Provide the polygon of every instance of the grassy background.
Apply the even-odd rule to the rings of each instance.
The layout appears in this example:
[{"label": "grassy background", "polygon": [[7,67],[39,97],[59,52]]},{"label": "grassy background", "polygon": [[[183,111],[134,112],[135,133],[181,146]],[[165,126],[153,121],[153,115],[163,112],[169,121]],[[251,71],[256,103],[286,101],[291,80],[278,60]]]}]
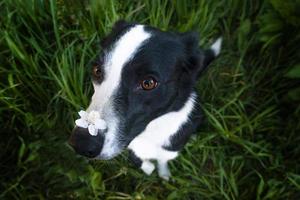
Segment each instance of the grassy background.
[{"label": "grassy background", "polygon": [[[33,0],[0,0],[0,131],[1,135],[0,152],[0,199],[178,199],[300,199],[300,50],[300,23],[299,18],[300,0],[245,1],[231,0],[222,1],[216,0],[137,1],[92,0],[86,1],[64,0],[51,1]],[[99,42],[118,18],[152,25],[165,30],[187,31],[198,30],[201,38],[201,45],[206,47],[221,35],[224,39],[223,49],[220,56],[199,81],[198,90],[206,117],[197,137],[191,140],[177,160],[171,162],[172,181],[168,182],[163,181],[154,174],[147,176],[127,162],[126,153],[111,161],[89,161],[75,155],[66,143],[79,109],[87,106],[92,93],[89,62],[95,58],[100,51]]]}]

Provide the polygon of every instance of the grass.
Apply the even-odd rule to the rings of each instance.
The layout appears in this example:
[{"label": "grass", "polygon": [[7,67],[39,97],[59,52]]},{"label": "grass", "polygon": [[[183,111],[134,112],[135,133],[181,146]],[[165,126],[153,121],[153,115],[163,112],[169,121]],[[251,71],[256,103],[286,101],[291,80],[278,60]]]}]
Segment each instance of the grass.
[{"label": "grass", "polygon": [[[300,199],[300,122],[299,52],[300,38],[299,16],[296,12],[300,5],[298,1],[239,1],[235,0],[221,1],[214,0],[138,1],[116,1],[110,0],[70,1],[0,0],[0,120],[1,126],[0,161],[0,199],[215,199]],[[182,31],[197,30],[201,38],[201,45],[206,47],[221,35],[224,39],[223,49],[220,56],[200,79],[197,89],[202,99],[201,105],[205,113],[206,118],[199,130],[199,134],[187,144],[177,160],[170,162],[173,180],[169,182],[162,181],[156,174],[147,176],[127,162],[126,152],[114,160],[108,161],[90,161],[75,155],[66,143],[79,109],[87,106],[92,93],[89,64],[101,50],[99,46],[100,39],[109,32],[112,25],[118,18],[152,25],[165,30]]]}]

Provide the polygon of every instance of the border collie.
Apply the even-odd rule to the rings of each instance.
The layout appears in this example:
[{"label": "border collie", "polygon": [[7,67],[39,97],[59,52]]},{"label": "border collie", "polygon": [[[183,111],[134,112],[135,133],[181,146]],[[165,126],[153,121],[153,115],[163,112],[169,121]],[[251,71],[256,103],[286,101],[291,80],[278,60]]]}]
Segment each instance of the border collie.
[{"label": "border collie", "polygon": [[77,153],[89,158],[102,159],[110,159],[121,153],[125,148],[129,149],[131,160],[147,174],[151,174],[155,168],[153,160],[157,160],[158,175],[168,181],[170,174],[167,163],[178,156],[178,152],[183,148],[202,120],[202,113],[197,103],[197,95],[195,91],[195,86],[198,78],[214,58],[220,53],[221,39],[217,40],[209,49],[203,50],[198,47],[199,42],[197,34],[192,32],[183,33],[165,32],[149,26],[121,21],[117,21],[111,33],[101,42],[102,52],[93,66],[92,80],[94,88],[94,93],[89,106],[86,111],[80,111],[81,119],[78,120],[70,138],[70,143]]}]

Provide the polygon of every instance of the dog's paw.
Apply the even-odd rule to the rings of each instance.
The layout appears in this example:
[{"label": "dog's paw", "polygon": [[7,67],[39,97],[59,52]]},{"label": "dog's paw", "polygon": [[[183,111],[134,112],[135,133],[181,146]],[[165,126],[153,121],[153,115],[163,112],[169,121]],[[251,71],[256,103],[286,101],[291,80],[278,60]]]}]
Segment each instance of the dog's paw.
[{"label": "dog's paw", "polygon": [[148,175],[149,175],[153,172],[155,168],[154,164],[149,161],[143,161],[141,168],[144,172],[145,173]]},{"label": "dog's paw", "polygon": [[171,174],[169,170],[169,169],[165,170],[158,170],[158,176],[163,179],[167,181],[169,181]]},{"label": "dog's paw", "polygon": [[160,177],[165,180],[168,181],[169,181],[171,174],[167,165],[168,164],[163,164],[165,165],[159,165],[158,172],[159,177]]}]

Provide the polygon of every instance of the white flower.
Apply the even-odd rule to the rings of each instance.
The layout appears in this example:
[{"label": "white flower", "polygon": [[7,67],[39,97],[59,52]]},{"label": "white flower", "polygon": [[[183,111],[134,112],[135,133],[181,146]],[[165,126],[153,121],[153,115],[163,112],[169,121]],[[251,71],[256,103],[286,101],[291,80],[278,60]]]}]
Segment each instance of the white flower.
[{"label": "white flower", "polygon": [[83,128],[87,128],[88,126],[88,120],[87,122],[88,117],[88,113],[82,110],[79,112],[78,113],[81,118],[76,120],[75,123],[76,125]]},{"label": "white flower", "polygon": [[98,111],[92,111],[89,113],[88,113],[85,111],[82,110],[79,112],[78,113],[81,118],[76,120],[75,123],[78,127],[87,128],[88,128],[89,133],[94,136],[96,136],[98,132],[98,130],[102,130],[106,129],[106,123],[104,120],[100,119],[100,115]]}]

